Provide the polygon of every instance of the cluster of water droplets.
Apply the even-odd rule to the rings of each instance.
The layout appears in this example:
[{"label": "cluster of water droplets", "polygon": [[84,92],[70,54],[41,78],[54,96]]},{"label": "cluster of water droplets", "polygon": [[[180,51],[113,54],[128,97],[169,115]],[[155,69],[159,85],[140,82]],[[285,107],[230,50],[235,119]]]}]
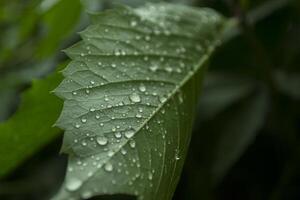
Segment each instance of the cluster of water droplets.
[{"label": "cluster of water droplets", "polygon": [[[66,128],[72,132],[72,142],[74,153],[80,155],[69,164],[68,172],[73,175],[68,177],[66,181],[66,189],[71,192],[78,190],[89,178],[97,175],[118,173],[120,177],[130,177],[126,184],[131,185],[144,182],[140,180],[147,180],[150,187],[155,187],[154,183],[163,175],[158,172],[166,173],[168,163],[170,168],[181,159],[181,152],[177,149],[178,141],[173,137],[180,137],[168,134],[169,128],[173,134],[178,131],[177,127],[164,128],[167,122],[178,120],[181,114],[174,105],[184,101],[183,95],[177,92],[188,73],[190,76],[196,69],[196,57],[206,53],[208,41],[194,38],[192,31],[182,32],[180,22],[184,20],[179,16],[168,16],[168,20],[162,19],[166,16],[152,16],[156,8],[163,14],[165,7],[150,7],[145,10],[135,11],[140,16],[130,13],[128,15],[128,23],[122,27],[101,25],[94,26],[83,33],[85,40],[84,46],[74,53],[78,57],[76,61],[72,61],[65,73],[68,77],[66,83],[72,90],[65,96],[78,104],[69,106],[81,112],[71,112],[74,122],[71,127]],[[99,192],[99,188],[82,190],[82,198],[88,198],[94,193]],[[166,148],[175,147],[175,151],[167,152],[174,158],[165,162]],[[112,176],[107,186],[121,184],[119,179]],[[206,16],[200,19],[205,21],[213,20]],[[173,113],[173,117],[166,118],[166,113]],[[104,193],[109,189],[104,186],[100,191]],[[101,34],[93,38],[95,32]],[[139,190],[133,191],[138,196]],[[127,35],[122,33],[127,30]]]}]

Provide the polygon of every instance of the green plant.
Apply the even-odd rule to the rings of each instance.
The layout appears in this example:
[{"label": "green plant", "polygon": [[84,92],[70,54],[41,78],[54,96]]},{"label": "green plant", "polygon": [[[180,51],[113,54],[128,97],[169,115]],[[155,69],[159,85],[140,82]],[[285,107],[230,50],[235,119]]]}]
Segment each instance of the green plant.
[{"label": "green plant", "polygon": [[[263,23],[264,19],[285,9],[298,10],[294,1],[276,0],[261,5],[248,1],[224,4],[235,16],[227,17],[210,8],[199,8],[168,3],[149,4],[134,8],[119,6],[97,13],[88,14],[91,24],[79,34],[82,39],[64,51],[72,61],[61,65],[63,81],[58,72],[42,80],[34,81],[32,88],[26,91],[22,98],[21,105],[13,116],[0,125],[0,171],[0,176],[6,176],[21,164],[64,131],[61,151],[69,155],[65,178],[58,192],[53,195],[61,180],[43,197],[57,200],[98,198],[102,195],[122,194],[141,200],[162,199],[227,199],[215,189],[223,185],[243,156],[261,134],[275,139],[286,145],[287,158],[282,160],[281,170],[275,183],[267,183],[264,192],[253,192],[248,199],[284,199],[287,188],[300,165],[298,157],[299,150],[299,70],[295,65],[299,51],[293,47],[279,60],[274,61],[269,57],[276,58],[278,52],[274,51],[274,41],[285,41],[280,28],[270,37],[269,28]],[[0,92],[1,96],[0,119],[7,119],[16,104],[10,101],[35,77],[45,76],[55,63],[62,63],[65,59],[55,53],[63,40],[74,33],[74,27],[86,26],[87,15],[81,14],[82,6],[112,7],[111,2],[75,1],[65,0],[51,3],[44,1],[39,4],[32,3],[33,14],[21,23],[23,37],[32,36],[32,44],[37,44],[35,49],[30,48],[20,39],[0,52],[0,57],[7,66],[0,69],[4,72]],[[20,58],[20,63],[26,63],[24,67],[8,67],[16,64],[13,59],[19,46],[30,50],[29,54],[34,56],[33,64],[45,66],[43,70],[36,70],[24,61],[29,55]],[[174,194],[183,168],[189,179],[183,198]],[[39,20],[38,16],[43,16],[42,22],[49,29],[46,35],[34,36],[34,24]],[[66,15],[67,26],[56,27],[58,19]],[[9,199],[9,187],[3,187],[3,197]],[[63,11],[70,6],[74,12],[64,15]],[[17,6],[13,3],[7,3],[3,10]],[[73,43],[79,39],[74,35],[66,43]],[[58,129],[51,126],[59,114],[61,107],[62,111],[55,125]],[[63,105],[53,94],[48,93],[52,91],[64,101]],[[12,144],[18,146],[8,155]],[[300,20],[296,18],[292,22],[296,24]],[[287,44],[278,42],[278,46]],[[127,4],[137,5],[132,1]],[[118,195],[117,199],[126,198]]]}]

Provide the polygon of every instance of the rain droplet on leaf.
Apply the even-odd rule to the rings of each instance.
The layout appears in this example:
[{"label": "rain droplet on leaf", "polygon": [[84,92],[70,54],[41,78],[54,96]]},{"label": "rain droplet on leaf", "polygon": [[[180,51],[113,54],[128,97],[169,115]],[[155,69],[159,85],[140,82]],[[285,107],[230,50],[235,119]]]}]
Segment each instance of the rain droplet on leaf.
[{"label": "rain droplet on leaf", "polygon": [[129,98],[130,98],[131,101],[135,103],[137,103],[141,101],[141,100],[140,96],[136,93],[132,93]]},{"label": "rain droplet on leaf", "polygon": [[131,148],[135,148],[136,144],[134,140],[131,140],[129,143]]},{"label": "rain droplet on leaf", "polygon": [[113,169],[113,167],[111,163],[106,163],[104,167],[105,170],[109,172],[111,172]]},{"label": "rain droplet on leaf", "polygon": [[107,138],[103,136],[99,136],[99,138],[98,136],[96,140],[99,145],[106,145],[108,143],[108,139]]},{"label": "rain droplet on leaf", "polygon": [[132,130],[127,131],[125,133],[125,137],[129,139],[130,138],[134,135],[134,131]]},{"label": "rain droplet on leaf", "polygon": [[74,191],[81,187],[82,183],[83,182],[79,179],[75,177],[70,177],[67,181],[66,186],[67,190],[72,191]]},{"label": "rain droplet on leaf", "polygon": [[145,92],[146,90],[146,88],[144,84],[140,84],[139,89],[141,92]]}]

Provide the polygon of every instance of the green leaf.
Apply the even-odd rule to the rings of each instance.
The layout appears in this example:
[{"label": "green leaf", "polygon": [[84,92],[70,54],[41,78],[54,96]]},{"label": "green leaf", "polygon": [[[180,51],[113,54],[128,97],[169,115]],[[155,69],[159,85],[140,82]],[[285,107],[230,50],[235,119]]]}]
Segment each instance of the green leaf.
[{"label": "green leaf", "polygon": [[201,113],[199,117],[202,119],[210,119],[214,117],[218,114],[223,111],[228,107],[237,102],[243,98],[251,93],[254,89],[254,82],[250,79],[241,75],[238,78],[236,75],[228,73],[221,73],[211,72],[213,73],[208,73],[205,79],[204,83],[204,87],[200,101],[200,106],[199,113]]},{"label": "green leaf", "polygon": [[205,76],[206,84],[202,93],[198,113],[199,117],[194,131],[189,158],[186,171],[187,170],[189,182],[187,187],[188,189],[186,199],[212,199],[216,188],[231,168],[240,158],[247,149],[252,143],[264,124],[270,98],[267,90],[251,78],[247,78],[241,74],[232,74],[216,72],[210,73]]},{"label": "green leaf", "polygon": [[296,100],[300,99],[300,74],[298,73],[291,73],[289,74],[281,71],[277,71],[274,75],[276,81],[276,85],[281,92],[291,97],[291,98],[298,99]]},{"label": "green leaf", "polygon": [[8,118],[12,111],[15,106],[16,103],[17,105],[17,91],[12,89],[11,88],[7,89],[0,88],[0,97],[1,95],[0,102],[0,122],[3,121]]},{"label": "green leaf", "polygon": [[[44,14],[42,19],[45,24],[47,29],[47,33],[45,37],[41,40],[39,45],[37,55],[43,58],[49,56],[53,51],[57,49],[65,37],[71,34],[74,30],[79,21],[81,15],[82,7],[80,0],[62,0],[57,2],[48,10]],[[61,20],[63,20],[63,23],[57,23]]]},{"label": "green leaf", "polygon": [[269,95],[265,89],[260,89],[253,94],[232,107],[219,118],[218,128],[216,129],[220,131],[220,133],[216,143],[213,148],[214,148],[213,164],[212,165],[213,183],[217,184],[226,174],[226,173],[235,163],[245,151],[255,138],[257,134],[262,127],[268,110],[269,99]]},{"label": "green leaf", "polygon": [[54,92],[65,100],[63,111],[57,123],[65,132],[62,151],[69,154],[69,162],[65,181],[59,193],[54,199],[75,199],[86,198],[97,195],[118,193],[135,195],[140,199],[171,199],[178,181],[190,139],[193,120],[199,91],[206,62],[222,38],[228,21],[211,9],[194,9],[189,7],[166,4],[151,4],[137,9],[122,7],[92,16],[94,23],[81,33],[83,40],[66,51],[73,60],[63,72],[65,79]]},{"label": "green leaf", "polygon": [[61,81],[62,77],[57,74],[50,76],[44,80],[34,80],[31,88],[24,92],[20,106],[16,113],[7,121],[0,124],[0,176],[5,175],[18,166],[23,161],[37,151],[44,145],[46,144],[58,135],[59,129],[51,127],[53,123],[58,116],[62,105],[61,100],[48,92],[51,90]]}]

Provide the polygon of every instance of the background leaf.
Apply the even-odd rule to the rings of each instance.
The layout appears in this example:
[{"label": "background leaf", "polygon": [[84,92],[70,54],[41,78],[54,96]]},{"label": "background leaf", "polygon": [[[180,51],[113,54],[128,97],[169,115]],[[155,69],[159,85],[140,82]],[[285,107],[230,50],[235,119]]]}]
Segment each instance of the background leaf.
[{"label": "background leaf", "polygon": [[253,91],[255,87],[255,85],[252,80],[247,77],[243,76],[238,77],[234,74],[224,73],[215,73],[213,72],[208,74],[205,78],[203,95],[200,100],[199,111],[199,118],[207,120],[212,119],[218,114],[223,111],[230,106],[236,103],[243,98]]},{"label": "background leaf", "polygon": [[[61,0],[56,3],[47,10],[42,16],[45,27],[47,29],[45,37],[40,41],[40,45],[38,47],[38,57],[44,57],[50,55],[54,51],[60,46],[64,38],[69,35],[74,29],[78,23],[82,9],[82,4],[81,6],[80,0]],[[63,19],[62,23],[58,23],[58,22]],[[68,12],[64,11],[68,10]]]},{"label": "background leaf", "polygon": [[113,194],[118,193],[135,195],[140,199],[171,199],[178,181],[188,146],[199,88],[204,70],[205,63],[223,36],[227,21],[217,13],[209,9],[194,9],[189,7],[166,4],[154,4],[137,9],[120,8],[92,16],[95,22],[80,34],[84,40],[65,51],[73,60],[64,71],[65,79],[55,91],[60,96],[65,99],[65,104],[57,125],[66,130],[62,150],[69,154],[69,160],[68,169],[64,185],[55,199],[86,198],[101,194]]},{"label": "background leaf", "polygon": [[269,98],[268,93],[264,90],[258,90],[248,97],[237,104],[229,108],[223,115],[220,119],[219,127],[221,132],[214,148],[214,156],[213,160],[212,173],[213,183],[219,183],[226,173],[230,168],[238,159],[245,151],[249,145],[253,142],[256,136],[261,129],[264,123],[265,118],[268,110]]},{"label": "background leaf", "polygon": [[49,93],[57,84],[62,78],[58,73],[50,76],[44,80],[35,80],[31,88],[24,92],[20,106],[16,113],[8,120],[0,124],[0,141],[6,141],[1,143],[0,148],[0,176],[5,175],[11,171],[23,161],[59,134],[59,129],[51,127],[57,117],[58,117],[62,104],[61,100]]}]

